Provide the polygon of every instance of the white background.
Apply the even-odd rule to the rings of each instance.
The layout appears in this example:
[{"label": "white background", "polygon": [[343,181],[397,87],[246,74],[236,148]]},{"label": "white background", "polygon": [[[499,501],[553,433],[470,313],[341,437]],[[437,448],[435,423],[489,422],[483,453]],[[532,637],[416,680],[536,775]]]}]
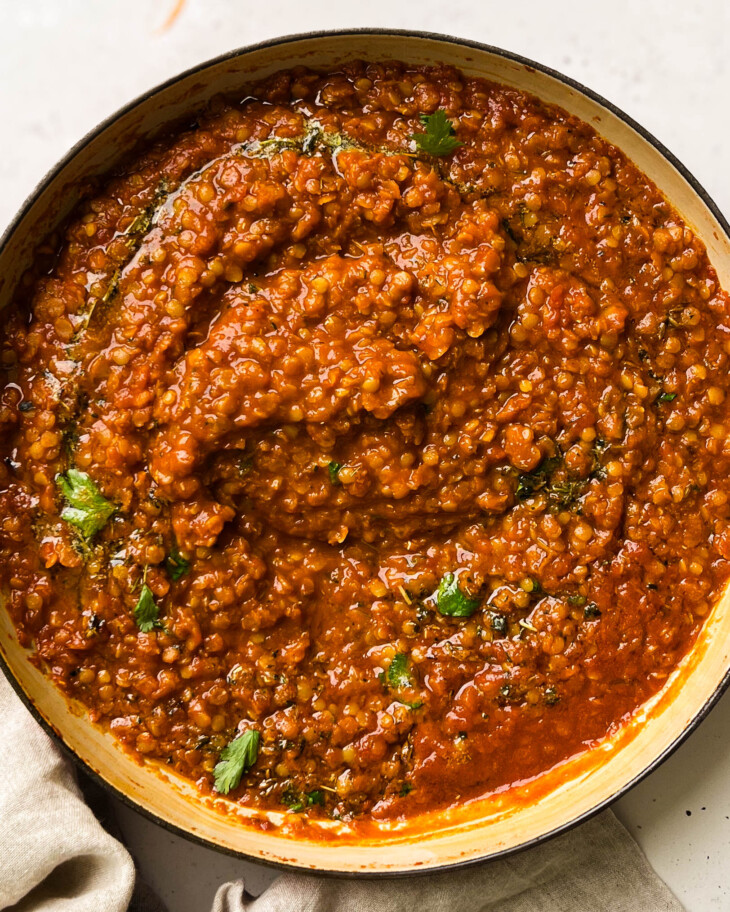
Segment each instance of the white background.
[{"label": "white background", "polygon": [[[360,26],[395,27],[439,31],[504,47],[561,70],[611,99],[661,139],[698,177],[726,214],[730,213],[730,4],[724,0],[614,0],[598,4],[579,0],[525,0],[509,2],[450,0],[368,0],[364,3],[305,0],[186,0],[172,24],[164,26],[178,0],[0,0],[0,231],[41,176],[83,133],[134,96],[185,68],[239,46],[283,34],[314,29]],[[727,745],[730,728],[730,694],[681,750],[616,806],[617,813],[638,840],[654,866],[691,912],[730,910],[730,756]],[[245,876],[248,888],[257,893],[275,876],[270,872],[185,842],[120,805],[120,824],[144,875],[174,912],[206,912],[218,883]]]}]

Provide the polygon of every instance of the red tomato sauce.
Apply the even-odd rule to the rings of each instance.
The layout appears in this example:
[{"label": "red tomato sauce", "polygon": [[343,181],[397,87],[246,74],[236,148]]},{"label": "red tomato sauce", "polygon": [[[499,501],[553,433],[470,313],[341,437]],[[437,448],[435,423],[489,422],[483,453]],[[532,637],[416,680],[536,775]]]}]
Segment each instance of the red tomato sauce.
[{"label": "red tomato sauce", "polygon": [[221,101],[92,189],[64,231],[46,240],[5,321],[1,342],[0,578],[19,636],[51,679],[130,750],[249,806],[357,822],[405,817],[458,803],[538,774],[605,736],[662,686],[688,648],[727,580],[730,539],[728,414],[729,304],[701,243],[650,181],[588,125],[537,99],[445,68],[355,64],[325,75],[303,70],[277,74],[243,100]]}]

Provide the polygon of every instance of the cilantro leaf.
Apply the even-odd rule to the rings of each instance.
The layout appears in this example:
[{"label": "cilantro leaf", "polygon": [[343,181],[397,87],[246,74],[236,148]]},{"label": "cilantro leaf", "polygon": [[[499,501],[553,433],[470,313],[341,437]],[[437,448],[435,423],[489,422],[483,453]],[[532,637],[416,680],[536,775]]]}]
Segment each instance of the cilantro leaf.
[{"label": "cilantro leaf", "polygon": [[60,474],[56,476],[56,483],[66,503],[61,513],[61,518],[77,528],[85,538],[89,539],[102,529],[109,519],[117,509],[116,505],[104,498],[96,484],[87,473],[71,468],[64,475]]},{"label": "cilantro leaf", "polygon": [[260,733],[254,729],[249,729],[229,743],[221,752],[220,760],[214,768],[215,790],[221,794],[227,794],[239,785],[242,775],[254,765],[258,756]]},{"label": "cilantro leaf", "polygon": [[137,603],[134,609],[134,618],[141,632],[147,633],[153,630],[159,623],[159,608],[156,603],[152,591],[148,585],[144,583]]},{"label": "cilantro leaf", "polygon": [[674,401],[677,397],[677,393],[672,393],[662,392],[658,397],[656,401],[659,403],[665,403]]},{"label": "cilantro leaf", "polygon": [[467,597],[460,589],[455,574],[451,573],[446,573],[441,580],[436,595],[436,602],[438,610],[442,615],[454,617],[470,617],[477,609],[480,603],[479,599]]},{"label": "cilantro leaf", "polygon": [[394,689],[398,689],[411,686],[412,682],[408,664],[408,658],[406,654],[402,653],[397,653],[392,660],[388,668],[386,677],[389,686]]},{"label": "cilantro leaf", "polygon": [[339,462],[331,461],[328,466],[329,477],[332,484],[336,486],[341,484],[339,477],[339,472],[342,466]]},{"label": "cilantro leaf", "polygon": [[419,150],[433,156],[445,156],[450,154],[463,144],[455,138],[455,129],[443,110],[439,109],[433,115],[421,115],[420,120],[425,127],[425,132],[410,135]]},{"label": "cilantro leaf", "polygon": [[176,540],[173,538],[171,546],[170,553],[165,560],[165,565],[168,572],[173,581],[176,581],[189,572],[190,566],[190,562],[181,556]]}]

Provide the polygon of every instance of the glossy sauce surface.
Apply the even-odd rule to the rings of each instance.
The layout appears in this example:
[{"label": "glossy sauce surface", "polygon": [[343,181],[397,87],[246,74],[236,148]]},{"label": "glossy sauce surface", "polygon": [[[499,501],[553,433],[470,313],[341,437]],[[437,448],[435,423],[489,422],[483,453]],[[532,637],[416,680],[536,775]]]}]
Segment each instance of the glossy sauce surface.
[{"label": "glossy sauce surface", "polygon": [[[441,68],[353,64],[340,73],[279,73],[242,102],[219,102],[194,126],[168,137],[89,195],[65,233],[44,243],[2,333],[0,576],[19,635],[54,681],[138,755],[168,764],[210,793],[223,749],[247,731],[258,732],[257,755],[229,796],[247,805],[364,823],[454,805],[536,775],[606,735],[661,686],[691,643],[729,575],[730,533],[727,379],[730,344],[730,308],[702,245],[644,175],[589,127],[534,98]],[[110,513],[92,533],[69,520],[68,469],[88,478]],[[441,110],[462,144],[444,156],[425,153],[414,139]],[[139,625],[144,593],[154,623]]]}]

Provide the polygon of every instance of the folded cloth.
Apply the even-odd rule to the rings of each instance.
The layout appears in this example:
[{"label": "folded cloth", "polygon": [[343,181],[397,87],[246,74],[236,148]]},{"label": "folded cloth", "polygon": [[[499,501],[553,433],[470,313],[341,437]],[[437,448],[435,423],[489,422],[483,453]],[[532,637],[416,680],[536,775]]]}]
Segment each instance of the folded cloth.
[{"label": "folded cloth", "polygon": [[[682,906],[655,874],[633,840],[610,812],[605,812],[575,830],[518,855],[452,873],[375,881],[326,879],[310,875],[283,874],[260,898],[249,897],[242,881],[222,885],[216,896],[212,912],[454,912],[617,912],[683,912]],[[134,863],[123,845],[105,830],[83,800],[71,768],[51,739],[41,730],[0,673],[0,910],[35,912],[149,912],[162,907],[135,879]]]},{"label": "folded cloth", "polygon": [[11,909],[15,912],[120,912],[127,909],[134,888],[135,872],[131,857],[121,844],[105,831],[83,800],[69,764],[52,741],[37,724],[14,693],[4,676],[0,674],[0,871],[0,909]]},{"label": "folded cloth", "polygon": [[682,912],[683,907],[651,868],[635,842],[609,810],[577,828],[540,846],[507,858],[451,873],[398,880],[362,881],[324,879],[316,876],[287,874],[281,877],[258,899],[246,896],[242,882],[223,885],[216,895],[213,912],[392,912],[557,912]]}]

